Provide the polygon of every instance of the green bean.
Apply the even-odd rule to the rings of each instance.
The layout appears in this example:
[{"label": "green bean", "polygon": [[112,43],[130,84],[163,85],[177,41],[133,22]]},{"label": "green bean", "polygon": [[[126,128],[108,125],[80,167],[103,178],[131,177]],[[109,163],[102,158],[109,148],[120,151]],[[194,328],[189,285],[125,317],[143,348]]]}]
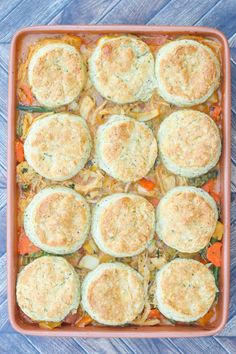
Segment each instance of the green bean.
[{"label": "green bean", "polygon": [[210,171],[207,173],[203,175],[198,177],[190,178],[188,180],[188,184],[192,186],[199,187],[200,187],[205,184],[205,183],[211,179],[216,179],[218,175],[218,170],[215,169],[215,170]]},{"label": "green bean", "polygon": [[33,112],[31,113],[36,112],[41,113],[50,112],[54,112],[54,109],[49,107],[34,106],[18,105],[17,108],[17,110],[24,111]]}]

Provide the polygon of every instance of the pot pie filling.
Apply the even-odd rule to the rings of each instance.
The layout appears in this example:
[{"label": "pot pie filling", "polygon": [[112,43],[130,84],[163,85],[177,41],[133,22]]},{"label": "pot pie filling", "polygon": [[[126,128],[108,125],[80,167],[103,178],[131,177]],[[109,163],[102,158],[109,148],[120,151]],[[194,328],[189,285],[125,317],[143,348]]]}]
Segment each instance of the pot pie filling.
[{"label": "pot pie filling", "polygon": [[[18,204],[17,227],[19,275],[28,266],[44,256],[53,257],[57,256],[56,252],[50,253],[42,250],[30,240],[24,227],[24,214],[26,209],[36,195],[46,188],[67,188],[82,196],[90,208],[91,217],[88,221],[90,230],[83,244],[73,253],[62,252],[61,257],[72,266],[77,275],[82,289],[84,280],[99,267],[106,265],[120,264],[136,272],[142,284],[140,290],[134,294],[129,286],[130,297],[125,298],[125,308],[123,308],[122,292],[128,287],[127,281],[122,284],[122,278],[116,279],[116,291],[111,292],[111,303],[118,307],[114,312],[106,301],[106,307],[109,311],[103,311],[102,315],[108,323],[119,323],[119,319],[114,318],[114,314],[131,309],[130,299],[137,293],[138,299],[141,305],[134,311],[136,318],[130,316],[128,322],[121,325],[142,326],[178,325],[184,323],[189,325],[206,327],[211,325],[217,318],[219,272],[221,264],[221,250],[224,227],[221,221],[220,185],[219,178],[220,171],[218,162],[206,173],[191,178],[169,171],[158,149],[148,171],[142,172],[143,161],[140,157],[136,159],[138,136],[133,140],[125,126],[120,134],[123,140],[128,142],[124,148],[127,154],[135,159],[122,160],[122,147],[119,143],[119,135],[109,141],[112,150],[125,170],[135,166],[139,167],[138,180],[115,178],[100,166],[97,160],[96,142],[98,129],[102,129],[112,116],[116,122],[116,117],[127,117],[148,127],[155,138],[158,147],[158,134],[161,123],[172,114],[184,108],[166,100],[158,92],[158,71],[153,69],[153,64],[158,56],[158,52],[166,45],[182,40],[199,44],[209,52],[221,63],[221,45],[211,39],[195,36],[147,35],[106,35],[82,34],[80,35],[61,35],[40,39],[36,37],[24,50],[19,52],[17,84],[16,161],[16,171]],[[209,241],[205,247],[196,253],[183,252],[171,247],[160,238],[157,229],[137,255],[118,257],[105,252],[99,248],[99,243],[94,240],[91,226],[93,222],[94,210],[102,199],[119,193],[142,196],[156,210],[159,203],[166,194],[176,187],[195,187],[203,189],[214,201],[218,209],[218,218],[214,231],[209,234]],[[91,139],[90,154],[78,173],[64,180],[53,179],[52,170],[50,180],[37,173],[25,157],[24,146],[27,137],[35,123],[59,113],[73,114],[80,117],[88,128]],[[203,316],[191,321],[186,314],[186,304],[177,299],[173,302],[163,295],[168,289],[161,288],[161,275],[170,263],[181,259],[185,260],[181,266],[187,277],[178,277],[178,285],[173,278],[168,283],[176,295],[175,287],[183,291],[185,286],[197,286],[199,291],[204,288],[205,294],[200,293],[201,303],[194,303],[195,307],[204,305],[204,311],[199,311]],[[82,295],[82,300],[77,302],[77,308],[58,321],[30,318],[18,302],[20,315],[23,322],[30,323],[45,329],[71,325],[79,328],[86,326],[103,326],[84,307],[86,300]],[[221,135],[222,116],[221,111],[221,91],[215,84],[213,93],[198,105],[188,105],[188,109],[202,112],[214,121]],[[50,107],[47,98],[47,86],[39,85],[39,67],[59,84],[55,103],[50,91]],[[105,225],[100,225],[101,229],[106,228],[107,247],[114,244],[119,250],[121,238],[123,246],[129,243],[129,232],[116,239],[116,224],[110,223],[110,229]],[[191,260],[207,269],[206,284],[200,284],[187,273],[187,260]],[[187,56],[189,50],[185,49],[178,60],[178,66],[185,60],[185,66],[180,73],[180,83],[195,73],[194,66],[200,61],[192,59],[190,67],[192,73],[188,73]],[[99,69],[99,86],[91,75],[92,66],[91,59],[96,57],[99,48],[103,48],[102,53],[109,65],[104,69],[101,61],[96,62]],[[194,224],[193,208],[179,212],[177,203],[172,205],[173,218],[181,214],[185,223],[185,230]],[[149,83],[147,95],[132,77],[133,89],[129,84],[128,75],[138,72],[145,86]],[[96,298],[96,290],[102,285],[98,282],[92,290],[94,306],[101,306],[103,299]],[[173,219],[168,231],[168,243],[174,245],[175,229]],[[146,214],[140,209],[139,231],[142,236],[142,225],[147,225]],[[196,80],[191,90],[196,90],[197,97],[205,87],[197,87],[198,83],[203,86],[202,80]],[[64,155],[61,147],[60,162],[70,164],[70,155]],[[31,287],[30,278],[24,277],[25,285],[20,289],[21,293]],[[160,294],[169,308],[163,313],[160,305]],[[46,132],[48,141],[56,139],[52,130]],[[166,66],[161,75],[161,79],[173,71]],[[61,217],[57,218],[58,225],[65,220],[61,204],[60,206]],[[111,82],[119,82],[118,90],[127,90],[127,92],[116,92]],[[109,277],[103,275],[108,295],[109,293]],[[58,62],[58,49],[65,51],[69,49]],[[135,228],[135,218],[129,217],[131,221],[130,232]],[[70,140],[63,140],[66,151],[70,148]],[[178,223],[178,243],[182,236],[180,223]],[[41,150],[44,150],[44,135],[42,130],[41,137]],[[181,160],[181,148],[175,152],[177,159]],[[80,232],[79,227],[75,224],[68,226],[74,230]],[[178,317],[183,320],[175,320],[175,312],[178,304]],[[127,58],[132,58],[130,74]],[[191,150],[194,139],[187,139]],[[54,224],[55,240],[51,245],[56,244],[57,232]],[[200,212],[202,216],[199,220],[204,219],[204,205]],[[211,299],[209,300],[207,289],[211,289]],[[43,216],[48,217],[46,204]],[[53,59],[53,50],[54,46],[57,59]],[[140,48],[135,48],[135,41],[139,42]],[[116,58],[115,53],[119,53],[119,60],[115,63]],[[171,65],[171,59],[169,63],[162,61],[162,65]],[[168,80],[169,84],[174,85],[175,80]],[[63,232],[66,232],[67,225],[63,224]],[[117,220],[122,220],[125,216],[117,216]],[[170,87],[170,92],[175,92],[175,87]],[[109,315],[112,311],[113,318],[109,320]],[[76,59],[80,65],[76,70]],[[68,218],[69,222],[74,223],[73,218]],[[113,215],[119,214],[119,207]],[[200,66],[205,66],[202,58]],[[108,73],[109,66],[114,70]],[[59,235],[63,243],[63,234]],[[51,52],[44,50],[47,46]],[[55,302],[58,295],[55,291]]]}]

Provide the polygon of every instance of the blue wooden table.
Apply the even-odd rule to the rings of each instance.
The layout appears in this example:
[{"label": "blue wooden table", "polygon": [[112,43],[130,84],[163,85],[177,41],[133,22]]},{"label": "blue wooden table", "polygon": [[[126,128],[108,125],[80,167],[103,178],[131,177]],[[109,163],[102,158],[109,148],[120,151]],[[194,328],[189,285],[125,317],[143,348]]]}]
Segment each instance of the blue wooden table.
[{"label": "blue wooden table", "polygon": [[[143,353],[159,353],[163,354],[170,353],[236,353],[236,0],[100,0],[0,0],[0,229],[1,233],[0,252],[0,353],[45,353],[49,354],[58,353]],[[6,148],[7,126],[7,88],[9,44],[15,31],[21,27],[39,24],[83,24],[86,23],[101,23],[105,24],[116,23],[177,25],[199,25],[215,27],[224,32],[229,40],[231,51],[232,89],[232,179],[231,187],[232,195],[231,271],[231,298],[229,318],[228,324],[223,331],[214,337],[190,339],[91,339],[61,338],[44,338],[25,336],[15,333],[8,321],[6,285],[6,258],[5,249],[6,227]]]}]

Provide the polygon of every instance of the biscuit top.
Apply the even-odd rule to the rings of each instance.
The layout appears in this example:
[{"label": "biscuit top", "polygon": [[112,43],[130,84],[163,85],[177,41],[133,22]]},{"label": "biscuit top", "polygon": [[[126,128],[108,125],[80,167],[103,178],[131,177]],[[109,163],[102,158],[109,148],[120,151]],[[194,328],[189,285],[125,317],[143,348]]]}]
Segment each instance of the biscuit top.
[{"label": "biscuit top", "polygon": [[156,68],[158,85],[161,96],[163,92],[165,92],[167,100],[172,101],[176,104],[184,105],[192,102],[193,105],[203,98],[204,102],[208,97],[219,85],[220,75],[220,64],[210,48],[192,40],[179,40],[163,46],[157,54],[157,64]]},{"label": "biscuit top", "polygon": [[132,102],[140,100],[147,100],[151,95],[154,88],[154,58],[148,46],[138,38],[130,36],[122,36],[113,38],[103,37],[98,43],[98,45],[91,57],[89,62],[90,76],[97,90],[105,97],[110,100],[120,104]]},{"label": "biscuit top", "polygon": [[17,301],[23,312],[34,320],[59,321],[65,318],[66,315],[73,309],[75,310],[79,303],[79,279],[72,266],[62,257],[45,256],[37,259],[25,267],[23,269],[19,274],[17,284]]},{"label": "biscuit top", "polygon": [[157,281],[157,297],[159,309],[170,318],[181,321],[193,321],[203,316],[208,311],[214,300],[216,292],[216,287],[214,278],[212,272],[205,266],[201,263],[193,260],[181,259],[175,259],[163,267],[157,274],[156,283]]},{"label": "biscuit top", "polygon": [[41,175],[49,179],[58,180],[64,180],[69,178],[76,174],[82,168],[88,159],[91,147],[91,141],[89,131],[84,121],[80,117],[64,113],[59,113],[39,120],[34,123],[31,128],[26,139],[24,147],[26,159],[31,166]]},{"label": "biscuit top", "polygon": [[[136,318],[142,309],[144,301],[144,291],[141,276],[131,268],[118,263],[113,263],[112,267],[109,266],[101,268],[100,272],[98,268],[96,274],[88,286],[87,291],[87,303],[91,310],[94,311],[94,317],[99,319],[98,322],[123,323],[129,322]],[[118,264],[122,265],[117,267]]]},{"label": "biscuit top", "polygon": [[101,211],[101,215],[99,223],[100,233],[102,241],[106,247],[113,252],[124,254],[131,254],[143,249],[147,244],[153,235],[155,218],[153,205],[142,197],[133,195],[125,194],[112,202]]},{"label": "biscuit top", "polygon": [[159,236],[167,245],[182,252],[187,252],[191,253],[196,252],[204,248],[209,242],[215,229],[218,217],[217,208],[213,199],[202,190],[192,187],[177,187],[169,192],[160,203],[157,210]]},{"label": "biscuit top", "polygon": [[74,47],[67,44],[59,43],[53,43],[44,46],[37,50],[33,55],[29,65],[28,78],[34,94],[39,102],[44,105],[54,107],[70,103],[78,96],[84,85],[85,81],[85,71],[81,56],[78,50]]},{"label": "biscuit top", "polygon": [[158,135],[159,141],[159,146],[161,154],[164,158],[169,159],[178,167],[195,169],[205,167],[218,157],[218,153],[221,145],[221,142],[218,128],[212,119],[207,115],[198,111],[192,110],[182,110],[175,112],[165,119],[161,125]]},{"label": "biscuit top", "polygon": [[112,116],[113,124],[110,120],[103,126],[101,126],[101,134],[99,138],[101,140],[98,144],[98,152],[104,165],[107,165],[107,173],[112,175],[115,178],[125,181],[135,181],[145,176],[149,171],[153,165],[157,156],[157,144],[151,129],[143,123],[141,123],[127,117],[116,116]]},{"label": "biscuit top", "polygon": [[33,221],[35,225],[35,231],[41,243],[53,247],[71,247],[83,237],[87,229],[87,225],[89,222],[88,208],[84,200],[75,198],[77,197],[73,194],[56,192],[45,197],[37,207],[35,212],[35,216]]}]

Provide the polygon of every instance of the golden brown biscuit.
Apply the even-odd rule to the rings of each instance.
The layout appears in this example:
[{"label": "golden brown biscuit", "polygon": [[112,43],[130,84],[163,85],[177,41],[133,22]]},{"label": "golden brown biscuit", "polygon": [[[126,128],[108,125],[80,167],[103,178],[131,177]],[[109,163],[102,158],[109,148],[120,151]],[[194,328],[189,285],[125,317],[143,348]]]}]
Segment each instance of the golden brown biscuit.
[{"label": "golden brown biscuit", "polygon": [[161,47],[156,56],[156,71],[157,85],[159,93],[165,100],[178,106],[192,106],[206,101],[219,86],[220,82],[220,63],[210,48],[196,41],[192,40],[183,39],[179,40],[173,41]]},{"label": "golden brown biscuit", "polygon": [[30,166],[34,168],[35,171],[44,177],[52,180],[61,181],[71,178],[79,172],[79,170],[83,168],[89,157],[92,145],[89,131],[85,121],[81,117],[66,113],[59,113],[57,114],[50,115],[35,122],[32,126],[25,141],[24,147],[25,157]]},{"label": "golden brown biscuit", "polygon": [[62,43],[51,43],[40,47],[34,52],[29,64],[28,73],[28,79],[34,95],[41,104],[51,107],[55,107],[71,103],[80,93],[85,83],[85,77],[86,73],[82,58],[78,50],[74,47],[68,44]]},{"label": "golden brown biscuit", "polygon": [[219,130],[214,121],[207,115],[201,112],[194,110],[180,110],[173,113],[162,122],[158,134],[158,138],[159,150],[163,163],[168,170],[178,175],[181,175],[187,177],[193,177],[201,175],[207,172],[216,165],[220,157],[221,151],[221,140]]},{"label": "golden brown biscuit", "polygon": [[216,204],[214,200],[210,195],[200,188],[190,187],[176,187],[171,190],[163,197],[158,205],[156,213],[157,219],[156,228],[159,238],[167,245],[181,252],[192,253],[197,252],[207,246],[215,230],[218,218],[218,213]]},{"label": "golden brown biscuit", "polygon": [[90,226],[90,212],[89,207],[85,199],[80,195],[69,188],[61,187],[52,187],[50,188],[45,188],[36,194],[26,209],[24,215],[24,227],[27,235],[35,245],[47,252],[57,254],[65,254],[74,252],[82,246],[88,234]]},{"label": "golden brown biscuit", "polygon": [[33,261],[22,269],[18,276],[16,294],[17,298],[17,302],[22,311],[33,320],[38,321],[47,321],[58,322],[62,320],[71,312],[76,312],[80,301],[80,284],[78,276],[74,269],[63,257],[49,256],[44,256]]},{"label": "golden brown biscuit", "polygon": [[119,104],[134,102],[139,100],[144,101],[150,98],[155,87],[154,58],[148,46],[141,40],[133,36],[123,36],[125,35],[117,37],[102,37],[99,41],[95,50],[89,60],[89,71],[90,77],[95,87],[101,95],[107,99]]},{"label": "golden brown biscuit", "polygon": [[108,174],[117,179],[126,182],[139,180],[147,174],[154,164],[157,154],[157,144],[151,129],[144,123],[138,122],[133,119],[126,116],[118,115],[113,115],[105,124],[100,126],[97,132],[96,141],[96,153],[99,166]]},{"label": "golden brown biscuit", "polygon": [[153,237],[155,226],[155,217],[154,206],[144,198],[139,195],[124,193],[110,195],[101,200],[95,207],[93,215],[92,230],[92,234],[95,241],[102,251],[115,257],[128,257],[136,255],[142,252],[147,246]]},{"label": "golden brown biscuit", "polygon": [[122,325],[130,322],[136,318],[142,310],[144,305],[144,289],[141,275],[132,268],[121,263],[105,263],[100,265],[94,270],[87,275],[82,285],[82,306],[88,314],[98,322],[109,325]]},{"label": "golden brown biscuit", "polygon": [[156,299],[158,308],[162,314],[168,318],[176,321],[189,322],[195,321],[204,316],[213,304],[217,290],[213,274],[206,266],[199,262],[194,260],[177,258],[163,266],[160,271],[157,272],[156,281]]}]

